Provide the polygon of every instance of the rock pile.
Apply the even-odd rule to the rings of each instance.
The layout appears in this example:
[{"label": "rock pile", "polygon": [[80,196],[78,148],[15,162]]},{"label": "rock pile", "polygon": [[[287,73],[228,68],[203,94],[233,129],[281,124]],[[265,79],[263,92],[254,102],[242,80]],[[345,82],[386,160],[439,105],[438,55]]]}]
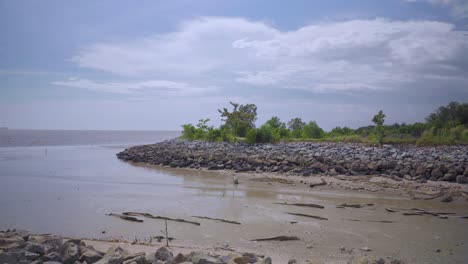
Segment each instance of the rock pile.
[{"label": "rock pile", "polygon": [[411,180],[430,181],[447,181],[461,183],[468,183],[468,146],[451,146],[429,147],[407,146],[372,146],[348,143],[315,143],[305,142],[249,145],[245,143],[239,143],[188,141],[174,139],[150,145],[135,146],[117,154],[118,158],[126,161],[146,163],[173,167],[198,169],[203,168],[211,170],[233,170],[239,172],[266,172],[309,176],[313,174],[331,175],[380,175]]},{"label": "rock pile", "polygon": [[105,252],[101,252],[77,239],[70,239],[68,240],[53,236],[34,236],[24,232],[12,231],[8,230],[4,232],[0,230],[0,263],[17,264],[93,264],[177,264],[181,263],[188,264],[247,264],[251,263],[264,264],[272,264],[270,257],[265,258],[249,253],[241,254],[231,253],[225,256],[212,255],[202,252],[192,252],[185,255],[180,253],[176,255],[164,247],[159,248],[153,254],[147,254],[143,252],[134,254],[119,246],[112,246]]}]

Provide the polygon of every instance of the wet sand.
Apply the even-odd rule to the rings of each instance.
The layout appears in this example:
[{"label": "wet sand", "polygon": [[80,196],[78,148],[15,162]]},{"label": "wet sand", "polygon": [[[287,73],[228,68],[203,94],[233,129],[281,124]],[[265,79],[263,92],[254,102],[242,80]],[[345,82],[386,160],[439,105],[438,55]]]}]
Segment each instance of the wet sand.
[{"label": "wet sand", "polygon": [[[389,213],[384,208],[419,208],[434,211],[452,212],[458,215],[468,215],[467,201],[457,200],[451,203],[442,203],[437,200],[413,200],[397,190],[375,190],[369,187],[361,189],[357,186],[369,186],[364,181],[352,183],[329,178],[323,178],[334,183],[330,186],[322,186],[311,188],[299,182],[305,178],[286,177],[294,184],[253,181],[252,177],[263,177],[272,175],[250,175],[236,174],[240,182],[239,186],[232,183],[234,174],[227,172],[213,172],[155,167],[125,163],[115,159],[115,153],[122,149],[116,148],[88,147],[58,147],[49,149],[47,157],[40,148],[21,148],[3,149],[0,155],[1,176],[0,209],[2,213],[0,227],[28,229],[37,233],[52,233],[66,236],[110,240],[114,239],[148,241],[150,237],[163,235],[164,221],[144,218],[144,223],[135,223],[104,215],[111,212],[137,211],[200,222],[200,226],[168,221],[169,236],[176,238],[171,244],[176,248],[205,249],[212,250],[221,247],[240,252],[255,252],[271,256],[275,263],[283,263],[292,258],[302,261],[312,259],[332,263],[346,263],[353,255],[398,256],[412,263],[468,263],[468,231],[466,227],[468,219],[455,218],[441,219],[431,216],[404,216],[401,212]],[[270,237],[279,235],[296,236],[301,240],[281,242],[252,242],[253,239]],[[290,206],[275,204],[283,202],[314,203],[324,205],[324,209]],[[196,215],[233,220],[243,224],[236,225],[191,217]],[[343,203],[375,204],[364,208],[336,208]],[[286,213],[298,213],[326,217],[328,221],[292,215]],[[319,178],[307,178],[310,182],[319,182]],[[369,252],[359,250],[366,247],[371,248]],[[392,223],[372,222],[384,220]],[[346,247],[345,253],[341,251],[340,247]]]}]

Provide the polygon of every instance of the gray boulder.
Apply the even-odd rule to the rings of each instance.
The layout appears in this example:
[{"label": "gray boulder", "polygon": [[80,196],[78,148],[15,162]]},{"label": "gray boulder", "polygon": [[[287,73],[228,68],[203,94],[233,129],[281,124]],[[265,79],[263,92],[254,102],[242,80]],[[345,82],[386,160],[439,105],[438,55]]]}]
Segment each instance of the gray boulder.
[{"label": "gray boulder", "polygon": [[45,249],[43,245],[35,243],[29,242],[27,242],[25,247],[24,250],[28,252],[35,253],[40,255],[44,255],[45,253]]},{"label": "gray boulder", "polygon": [[127,250],[126,250],[118,246],[113,246],[108,249],[108,250],[103,257],[103,258],[96,262],[98,264],[122,264],[125,258],[131,255],[130,254]]},{"label": "gray boulder", "polygon": [[81,254],[79,245],[79,241],[77,245],[76,243],[78,242],[70,240],[63,244],[60,250],[61,258],[63,264],[73,264],[77,261],[79,260]]},{"label": "gray boulder", "polygon": [[16,257],[9,253],[5,252],[0,252],[0,262],[1,264],[5,263],[12,264],[18,263]]},{"label": "gray boulder", "polygon": [[173,253],[169,251],[169,250],[164,247],[160,247],[155,253],[155,257],[157,260],[166,261],[173,257]]},{"label": "gray boulder", "polygon": [[468,180],[466,176],[462,175],[458,175],[456,179],[456,182],[460,184],[464,184],[468,183]]},{"label": "gray boulder", "polygon": [[216,258],[210,256],[205,253],[201,252],[192,252],[189,259],[190,259],[191,262],[195,264],[223,264],[222,261]]},{"label": "gray boulder", "polygon": [[432,169],[431,176],[437,179],[443,177],[443,175],[444,175],[442,171],[438,169],[434,169],[433,171]]},{"label": "gray boulder", "polygon": [[87,262],[85,263],[91,264],[96,262],[100,260],[103,256],[102,254],[92,249],[85,249],[87,250],[82,250],[83,253],[81,255],[79,260],[82,262]]},{"label": "gray boulder", "polygon": [[171,258],[167,261],[166,260],[166,264],[179,264],[184,262],[188,260],[187,259],[183,254],[180,253],[175,256]]}]

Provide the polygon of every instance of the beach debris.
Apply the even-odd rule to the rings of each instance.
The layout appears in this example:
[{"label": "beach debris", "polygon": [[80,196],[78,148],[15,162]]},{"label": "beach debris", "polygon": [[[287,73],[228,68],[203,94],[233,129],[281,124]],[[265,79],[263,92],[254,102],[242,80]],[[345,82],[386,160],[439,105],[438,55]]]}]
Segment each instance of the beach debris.
[{"label": "beach debris", "polygon": [[143,222],[143,220],[141,219],[136,218],[136,217],[125,215],[125,212],[124,214],[108,213],[110,214],[106,214],[106,215],[118,217],[124,220],[135,222]]},{"label": "beach debris", "polygon": [[384,209],[388,212],[398,212],[396,210],[388,208],[386,208]]},{"label": "beach debris", "polygon": [[395,223],[395,221],[385,220],[363,220],[347,218],[343,218],[343,220],[358,222],[364,222],[381,223]]},{"label": "beach debris", "polygon": [[191,224],[196,225],[202,225],[198,222],[196,222],[178,218],[173,218],[162,216],[153,215],[148,213],[132,212],[124,212],[123,215],[128,216],[140,216],[149,218],[154,219],[164,220],[173,221]]},{"label": "beach debris", "polygon": [[359,249],[362,251],[365,251],[368,252],[373,250],[368,247],[364,247]]},{"label": "beach debris", "polygon": [[274,236],[276,237],[263,238],[250,240],[253,241],[286,241],[292,241],[301,240],[298,237],[294,236]]},{"label": "beach debris", "polygon": [[235,221],[223,219],[218,218],[214,218],[203,216],[191,216],[195,218],[206,219],[216,221],[232,224],[241,225],[242,223]]},{"label": "beach debris", "polygon": [[[152,237],[155,239],[159,242],[162,242],[162,240],[166,239],[165,236],[163,236],[159,235],[159,236]],[[171,237],[166,238],[170,241],[175,240],[175,238]]]},{"label": "beach debris", "polygon": [[370,208],[370,206],[374,206],[375,205],[371,203],[367,204],[349,204],[345,203],[343,204],[337,205],[336,208],[347,208],[345,207],[352,208],[361,208],[369,206]]},{"label": "beach debris", "polygon": [[261,177],[257,178],[253,178],[249,180],[252,181],[260,182],[271,183],[275,183],[286,184],[290,185],[294,184],[294,181],[289,180],[281,178],[275,177]]},{"label": "beach debris", "polygon": [[326,218],[319,216],[312,215],[299,213],[290,213],[288,212],[287,214],[298,216],[307,217],[316,219],[321,220],[328,220],[328,218]]},{"label": "beach debris", "polygon": [[238,185],[239,183],[239,181],[237,177],[234,177],[233,180],[233,184]]},{"label": "beach debris", "polygon": [[290,203],[284,202],[282,203],[276,203],[274,204],[285,205],[296,206],[303,207],[307,207],[323,209],[326,208],[323,206],[318,204],[308,203]]},{"label": "beach debris", "polygon": [[327,185],[327,182],[321,178],[320,177],[321,181],[320,183],[312,183],[308,186],[311,188],[318,186],[322,186]]}]

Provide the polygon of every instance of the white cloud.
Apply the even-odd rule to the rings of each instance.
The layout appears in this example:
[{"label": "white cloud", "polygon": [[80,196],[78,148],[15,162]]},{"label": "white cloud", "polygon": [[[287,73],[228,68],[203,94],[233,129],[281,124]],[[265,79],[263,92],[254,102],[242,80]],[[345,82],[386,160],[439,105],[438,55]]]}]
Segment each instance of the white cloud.
[{"label": "white cloud", "polygon": [[196,87],[185,83],[162,80],[153,80],[137,82],[98,82],[72,77],[65,81],[57,81],[52,83],[56,85],[86,89],[94,91],[119,94],[125,94],[136,95],[140,94],[151,95],[167,95],[186,96],[211,91],[217,88],[213,87],[204,87],[206,88]]},{"label": "white cloud", "polygon": [[453,16],[460,19],[467,18],[468,18],[468,0],[406,0],[404,1],[411,2],[425,2],[429,3],[443,6],[447,6],[451,8]]},{"label": "white cloud", "polygon": [[126,93],[151,89],[162,90],[166,89],[193,90],[194,83],[209,83],[215,86],[231,89],[244,85],[255,87],[291,88],[323,93],[331,92],[335,93],[356,91],[397,89],[401,86],[418,88],[425,85],[427,75],[438,76],[440,81],[454,80],[463,82],[468,87],[463,77],[468,71],[465,61],[468,57],[468,32],[455,30],[453,24],[433,21],[395,21],[383,19],[333,22],[311,24],[291,31],[282,31],[262,22],[246,20],[242,18],[204,17],[181,24],[176,31],[121,43],[97,43],[84,48],[71,59],[81,67],[105,71],[121,76],[131,76],[143,79],[162,78],[175,81],[170,83],[141,82],[132,84],[118,83],[99,84],[84,80],[55,82],[70,86],[89,86],[102,91],[122,91]]}]

